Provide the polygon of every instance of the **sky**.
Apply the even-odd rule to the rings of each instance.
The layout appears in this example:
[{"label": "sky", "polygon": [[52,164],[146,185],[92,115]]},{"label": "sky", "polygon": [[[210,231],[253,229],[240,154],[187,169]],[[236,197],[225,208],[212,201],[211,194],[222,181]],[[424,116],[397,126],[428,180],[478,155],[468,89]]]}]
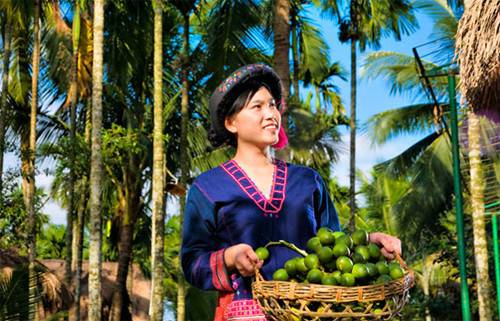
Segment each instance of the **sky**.
[{"label": "sky", "polygon": [[[415,102],[412,97],[402,96],[391,96],[389,92],[389,84],[383,79],[377,79],[369,81],[358,78],[357,115],[360,127],[373,115],[392,108],[408,105]],[[406,136],[397,138],[382,146],[372,146],[369,138],[362,131],[358,131],[356,141],[357,146],[356,167],[368,175],[373,165],[396,156],[424,136]],[[321,17],[319,10],[311,6],[307,8],[308,15],[320,29],[330,48],[330,55],[331,61],[338,61],[347,72],[350,67],[350,45],[339,43],[337,29],[332,22]],[[382,39],[381,48],[386,51],[394,51],[411,55],[412,48],[428,41],[429,36],[432,31],[432,21],[424,15],[418,13],[417,17],[420,27],[416,32],[409,36],[404,37],[398,42],[391,38]],[[341,185],[349,186],[349,132],[346,128],[341,130],[344,147],[338,162],[332,165],[333,172]],[[45,204],[43,211],[50,216],[51,222],[57,224],[66,224],[66,212],[56,203],[50,201]],[[36,178],[37,187],[41,187],[48,191],[53,178],[45,173],[46,168],[53,166],[53,162],[45,162],[37,165],[40,173]],[[336,84],[340,88],[340,93],[348,115],[350,114],[350,83],[339,80]],[[18,157],[8,153],[5,158],[5,165],[6,169],[20,166]],[[372,51],[369,47],[364,53],[358,53],[357,59],[359,76],[364,57]],[[176,211],[176,206],[167,206],[167,211],[172,213]]]}]

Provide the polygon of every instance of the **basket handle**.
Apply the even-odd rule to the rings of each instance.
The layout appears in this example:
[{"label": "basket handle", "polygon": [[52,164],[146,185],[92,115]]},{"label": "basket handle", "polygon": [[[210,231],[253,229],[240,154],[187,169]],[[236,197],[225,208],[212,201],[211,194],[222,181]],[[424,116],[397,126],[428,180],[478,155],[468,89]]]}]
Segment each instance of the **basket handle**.
[{"label": "basket handle", "polygon": [[405,262],[398,253],[395,253],[395,258],[402,267],[406,270],[410,269],[409,268]]}]

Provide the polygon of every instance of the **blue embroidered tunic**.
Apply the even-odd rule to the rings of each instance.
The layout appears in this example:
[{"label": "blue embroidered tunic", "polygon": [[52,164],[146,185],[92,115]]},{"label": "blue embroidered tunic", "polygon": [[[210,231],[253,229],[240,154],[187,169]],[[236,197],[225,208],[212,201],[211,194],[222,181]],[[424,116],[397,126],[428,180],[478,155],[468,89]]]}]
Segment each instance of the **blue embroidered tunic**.
[{"label": "blue embroidered tunic", "polygon": [[[231,293],[231,301],[251,300],[251,278],[245,278],[235,274],[230,275],[224,266],[223,253],[225,248],[241,243],[246,243],[255,249],[265,245],[270,241],[285,240],[305,250],[307,241],[314,235],[319,227],[325,226],[335,230],[340,230],[339,220],[323,180],[317,172],[310,168],[286,163],[280,160],[274,160],[275,168],[271,196],[268,200],[233,159],[223,164],[198,176],[190,188],[186,203],[181,256],[183,271],[188,282],[201,289]],[[277,269],[282,267],[287,260],[299,254],[283,246],[274,246],[269,248],[270,256],[261,269],[262,276],[268,280],[272,280],[272,273]]]}]

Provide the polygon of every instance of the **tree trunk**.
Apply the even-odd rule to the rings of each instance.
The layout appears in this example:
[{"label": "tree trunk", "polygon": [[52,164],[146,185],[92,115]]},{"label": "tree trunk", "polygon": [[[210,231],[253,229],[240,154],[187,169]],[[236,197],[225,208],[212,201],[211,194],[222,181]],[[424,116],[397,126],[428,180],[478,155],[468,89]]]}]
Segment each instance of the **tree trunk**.
[{"label": "tree trunk", "polygon": [[356,165],[355,161],[356,151],[356,40],[351,39],[351,98],[350,135],[350,215],[349,226],[351,231],[354,231],[355,227],[355,211],[356,207],[355,196],[355,175]]},{"label": "tree trunk", "polygon": [[102,304],[101,293],[101,245],[102,241],[101,228],[101,199],[102,161],[101,148],[102,140],[101,136],[102,120],[102,93],[103,71],[103,39],[104,17],[104,0],[94,0],[93,39],[92,96],[92,132],[91,155],[90,192],[90,233],[89,256],[89,304],[88,309],[89,321],[101,321],[101,308]]},{"label": "tree trunk", "polygon": [[[72,30],[72,38],[73,42],[72,51],[73,56],[71,68],[71,79],[70,90],[71,96],[70,119],[70,136],[71,146],[75,146],[76,120],[76,110],[78,86],[77,84],[78,76],[77,72],[78,58],[78,48],[80,24],[80,13],[78,1],[75,1]],[[69,190],[67,218],[67,224],[66,245],[68,243],[66,257],[66,283],[70,285],[72,278],[72,274],[74,270],[72,269],[73,253],[73,247],[68,245],[73,243],[73,218],[74,220],[75,176],[74,170],[75,156],[74,147],[69,150],[70,165],[69,180]]]},{"label": "tree trunk", "polygon": [[275,16],[273,24],[274,36],[274,45],[275,49],[274,54],[274,66],[276,71],[282,80],[283,88],[283,98],[286,102],[289,96],[290,84],[290,70],[289,61],[290,39],[290,0],[276,0],[275,5]]},{"label": "tree trunk", "polygon": [[298,43],[297,26],[296,22],[297,16],[297,12],[293,11],[292,13],[291,22],[292,44],[293,67],[293,82],[294,96],[298,99],[300,99],[299,92],[299,52]]},{"label": "tree trunk", "polygon": [[150,311],[151,321],[163,321],[163,281],[164,275],[163,271],[164,251],[164,213],[165,209],[164,198],[164,173],[163,169],[164,165],[163,118],[162,85],[162,8],[160,0],[154,0],[153,4],[154,6],[154,106],[153,153],[153,170],[152,193],[152,259],[152,284],[151,307]]},{"label": "tree trunk", "polygon": [[1,87],[0,108],[0,206],[3,205],[3,162],[5,146],[5,121],[7,109],[7,97],[8,87],[9,71],[11,44],[11,35],[12,27],[8,17],[5,26],[5,31],[3,37],[4,48],[3,53],[3,71]]},{"label": "tree trunk", "polygon": [[[180,157],[181,167],[181,185],[185,187],[187,185],[187,181],[189,174],[189,167],[190,161],[188,155],[188,150],[189,150],[187,138],[188,132],[188,126],[189,116],[188,112],[189,96],[189,85],[188,81],[190,64],[189,49],[190,38],[189,33],[189,13],[184,13],[184,51],[183,55],[184,65],[182,78],[182,90],[181,113],[182,117],[181,124],[181,139],[180,143],[181,147],[181,153]],[[186,292],[183,271],[179,265],[178,281],[177,284],[178,288],[177,297],[177,321],[185,321],[185,296]],[[184,219],[185,199],[184,194],[180,199],[181,206],[180,211],[180,234],[182,240],[182,228]]]},{"label": "tree trunk", "polygon": [[32,58],[32,82],[31,103],[30,120],[29,141],[28,164],[27,186],[26,209],[28,213],[28,248],[29,270],[29,281],[30,307],[29,320],[34,320],[36,317],[36,303],[37,299],[36,278],[34,267],[36,256],[36,233],[35,200],[35,163],[36,141],[36,123],[38,100],[38,83],[40,52],[40,5],[39,0],[35,0],[34,17],[34,40]]},{"label": "tree trunk", "polygon": [[476,270],[477,290],[479,309],[479,318],[481,321],[492,320],[491,301],[492,290],[488,270],[488,256],[487,239],[485,223],[484,196],[484,180],[482,175],[481,160],[480,129],[479,118],[477,114],[471,110],[468,115],[469,124],[468,129],[469,149],[470,171],[470,184],[473,225],[475,266]]}]

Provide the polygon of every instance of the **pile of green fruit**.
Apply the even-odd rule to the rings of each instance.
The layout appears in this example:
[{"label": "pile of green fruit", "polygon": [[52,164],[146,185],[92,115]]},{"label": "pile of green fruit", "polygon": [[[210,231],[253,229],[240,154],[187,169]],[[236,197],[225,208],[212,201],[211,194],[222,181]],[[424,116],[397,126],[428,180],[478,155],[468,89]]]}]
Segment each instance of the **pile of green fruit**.
[{"label": "pile of green fruit", "polygon": [[[273,272],[273,280],[329,285],[352,286],[375,284],[383,284],[404,277],[405,271],[397,261],[387,261],[382,254],[378,245],[369,242],[368,233],[364,230],[357,230],[350,235],[343,232],[334,232],[327,228],[323,227],[318,230],[316,235],[307,241],[307,253],[301,251],[304,255],[288,260],[283,267]],[[270,254],[266,247],[256,249],[257,256],[264,261]]]}]

